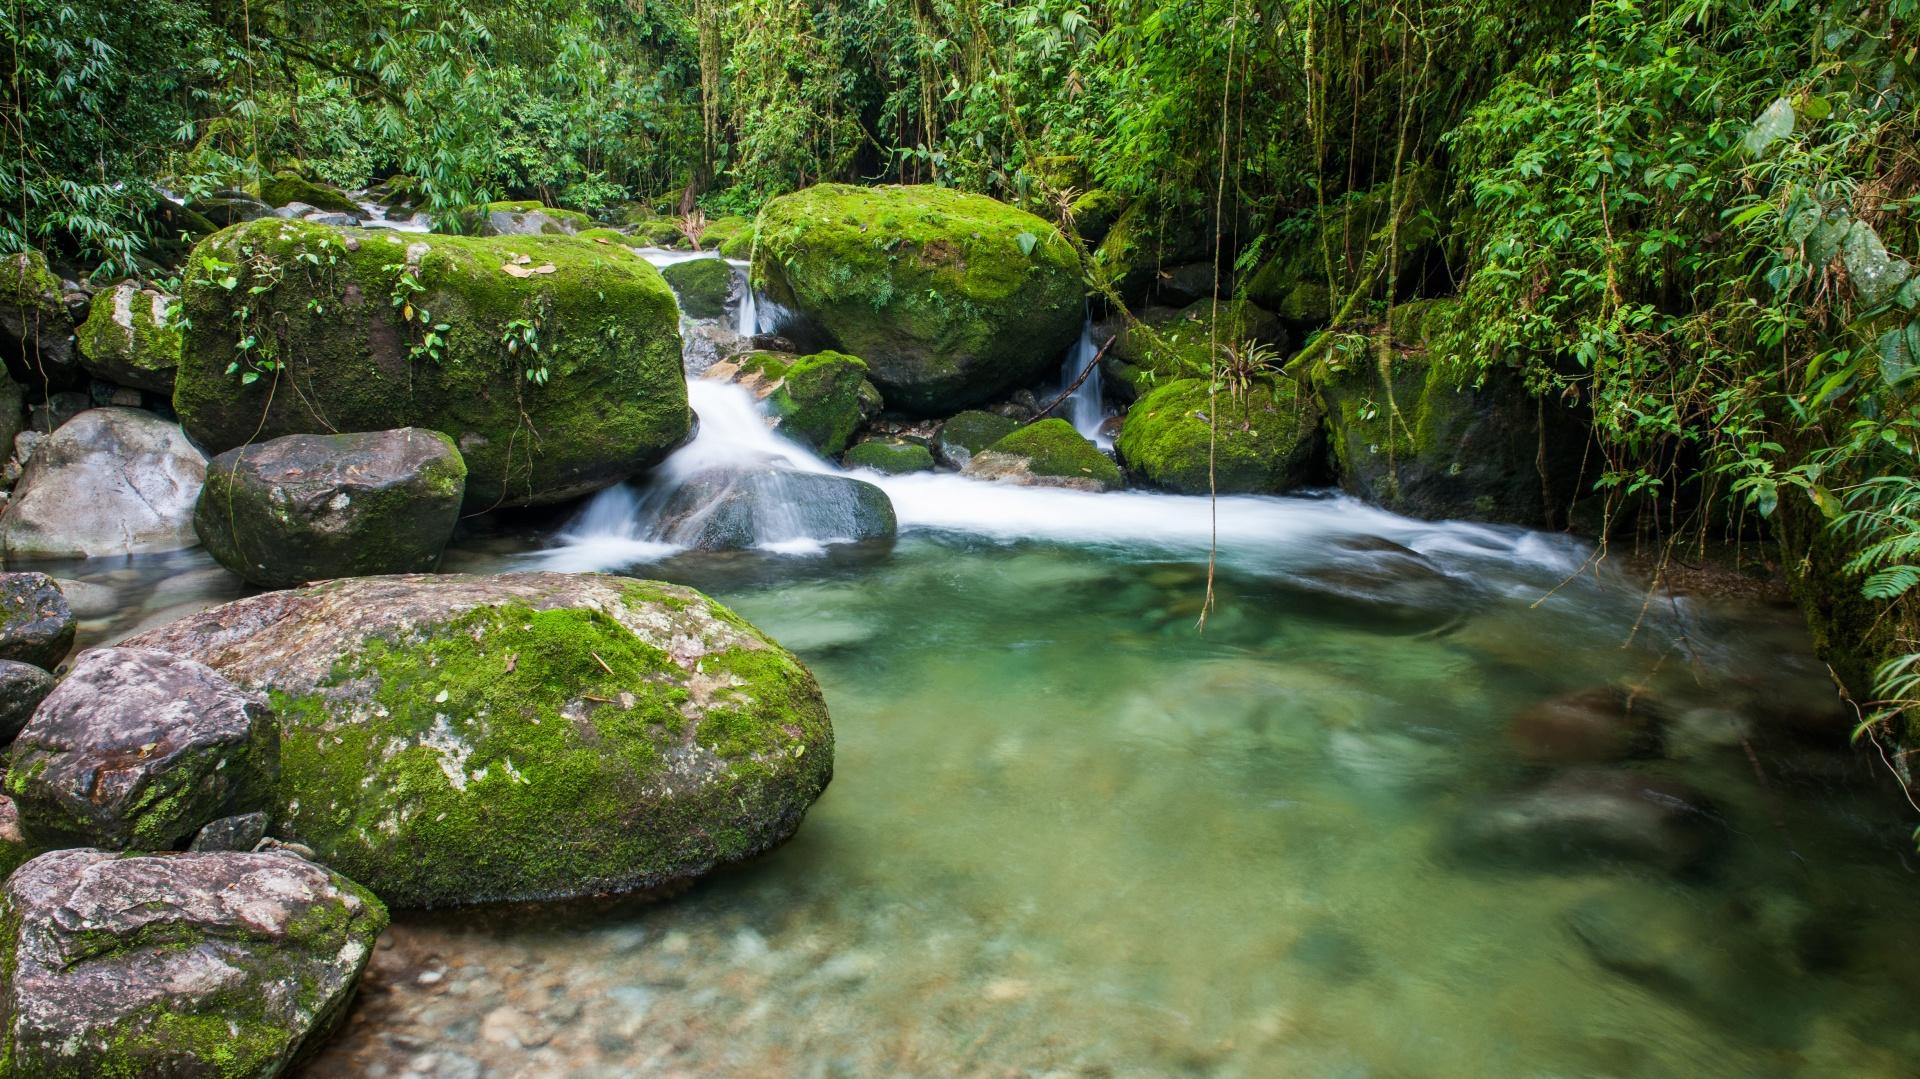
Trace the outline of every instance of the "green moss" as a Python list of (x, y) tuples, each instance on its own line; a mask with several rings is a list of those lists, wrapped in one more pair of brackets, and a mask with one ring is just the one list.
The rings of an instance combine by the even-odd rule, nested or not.
[(678, 295), (683, 312), (690, 318), (701, 319), (719, 318), (724, 314), (733, 283), (733, 269), (719, 257), (690, 259), (672, 264), (662, 269), (662, 275)]
[(1021, 427), (992, 444), (987, 452), (1006, 454), (1025, 458), (1033, 475), (1092, 480), (1107, 489), (1120, 487), (1124, 481), (1118, 466), (1089, 441), (1083, 437), (1065, 419), (1049, 418)]
[(1285, 329), (1275, 317), (1259, 307), (1244, 301), (1217, 305), (1211, 300), (1201, 300), (1181, 309), (1149, 308), (1138, 322), (1124, 327), (1114, 338), (1102, 365), (1117, 395), (1129, 401), (1156, 386), (1176, 379), (1208, 377), (1216, 365), (1215, 357), (1250, 341), (1271, 345), (1285, 343)]
[(37, 250), (30, 249), (0, 258), (0, 304), (26, 311), (38, 311), (48, 315), (57, 313), (64, 318), (65, 314), (61, 300), (63, 288), (58, 277), (52, 273), (44, 255)]
[[(284, 434), (422, 427), (450, 434), (466, 459), (468, 510), (558, 501), (625, 478), (658, 461), (690, 431), (675, 299), (655, 269), (622, 246), (569, 237), (460, 237), (335, 228), (269, 219), (227, 228), (197, 246), (187, 268), (181, 296), (190, 322), (173, 400), (186, 431), (211, 452)], [(428, 330), (422, 319), (447, 326), (437, 357), (414, 353)], [(502, 339), (535, 326), (540, 350), (508, 353)], [(245, 356), (235, 349), (242, 328), (258, 342)], [(548, 372), (544, 384), (525, 377), (533, 365)], [(248, 365), (263, 375), (249, 386), (240, 377)], [(409, 303), (414, 322), (392, 301), (396, 294)], [(403, 272), (422, 285), (409, 295)]]
[(655, 218), (651, 220), (636, 222), (631, 226), (634, 237), (642, 241), (643, 245), (671, 249), (682, 249), (692, 247), (676, 219)]
[(777, 381), (784, 378), (795, 358), (794, 354), (761, 350), (744, 354), (737, 362), (743, 372), (757, 375), (768, 381)]
[(360, 215), (363, 211), (351, 198), (336, 189), (311, 182), (294, 173), (282, 172), (250, 186), (249, 191), (270, 206), (283, 207), (298, 202), (324, 212)]
[(889, 474), (900, 474), (930, 470), (935, 466), (931, 452), (926, 446), (913, 442), (870, 439), (852, 446), (842, 457), (842, 464), (850, 468), (866, 468)]
[(629, 248), (638, 248), (647, 246), (641, 238), (612, 228), (604, 227), (595, 227), (582, 230), (574, 234), (576, 238), (611, 245), (615, 244)]
[(1211, 237), (1208, 231), (1181, 215), (1161, 212), (1148, 203), (1136, 202), (1126, 207), (1114, 221), (1093, 255), (1094, 273), (1108, 280), (1132, 303), (1145, 298), (1152, 289), (1161, 269), (1201, 257), (1208, 251)]
[(547, 234), (575, 233), (594, 227), (590, 216), (582, 212), (544, 205), (536, 200), (520, 200), (516, 201), (498, 201), (489, 203), (484, 207), (486, 214), (542, 215), (553, 223), (541, 230)]
[(867, 366), (861, 359), (835, 352), (824, 352), (794, 359), (779, 376), (783, 380), (767, 401), (780, 421), (780, 431), (826, 455), (836, 455), (845, 450), (860, 427), (881, 409), (880, 393), (869, 383)]
[(733, 244), (737, 248), (742, 239), (750, 249), (755, 226), (753, 221), (743, 217), (730, 215), (709, 220), (700, 234), (700, 245), (703, 250), (719, 252), (723, 257), (737, 257), (727, 254), (728, 245)]
[(76, 333), (85, 365), (98, 376), (114, 383), (170, 394), (182, 351), (183, 333), (173, 315), (177, 299), (152, 290), (142, 290), (136, 282), (126, 281), (96, 294), (91, 303), (88, 316)]
[(1240, 401), (1223, 392), (1210, 397), (1207, 380), (1185, 379), (1163, 384), (1137, 401), (1127, 415), (1115, 447), (1128, 468), (1153, 485), (1186, 493), (1208, 493), (1211, 439), (1214, 487), (1220, 493), (1280, 493), (1301, 485), (1312, 476), (1317, 452), (1317, 410), (1304, 389), (1283, 378), (1275, 384), (1256, 383)]
[(1124, 201), (1118, 194), (1103, 188), (1095, 188), (1080, 195), (1069, 205), (1075, 229), (1087, 243), (1098, 244), (1108, 235), (1124, 209)]
[(748, 226), (721, 241), (715, 248), (723, 258), (738, 260), (750, 260), (753, 256), (757, 234), (756, 230), (750, 222)]
[(941, 456), (948, 465), (963, 467), (968, 459), (1012, 432), (1019, 426), (1018, 421), (993, 413), (970, 409), (955, 415), (943, 423), (936, 436), (936, 442)]

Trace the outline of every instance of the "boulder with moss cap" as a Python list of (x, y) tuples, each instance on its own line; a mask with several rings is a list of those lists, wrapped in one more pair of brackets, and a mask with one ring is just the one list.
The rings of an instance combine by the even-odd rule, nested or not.
[(833, 348), (864, 358), (890, 407), (925, 416), (950, 413), (1041, 378), (1054, 368), (1082, 322), (1084, 294), (1074, 250), (1048, 222), (989, 198), (931, 186), (856, 187), (826, 183), (774, 200), (761, 213), (753, 271), (755, 283), (815, 326)]
[(687, 317), (695, 319), (714, 319), (724, 315), (734, 286), (733, 268), (719, 257), (688, 259), (668, 265), (661, 271), (663, 277), (674, 290)]
[(868, 379), (869, 367), (859, 358), (831, 351), (790, 358), (771, 353), (755, 353), (741, 368), (774, 382), (764, 398), (776, 419), (781, 433), (829, 457), (843, 452), (860, 429), (880, 413), (883, 403), (879, 392)]
[(363, 209), (345, 194), (334, 188), (310, 181), (292, 172), (281, 172), (251, 185), (249, 192), (268, 205), (274, 207), (283, 207), (299, 203), (324, 212), (358, 216), (364, 213)]
[(934, 466), (933, 456), (928, 447), (917, 442), (869, 437), (851, 447), (842, 456), (842, 464), (849, 468), (862, 468), (886, 474), (902, 474), (932, 470)]
[[(189, 435), (216, 454), (253, 440), (292, 434), (421, 427), (449, 434), (468, 463), (466, 505), (469, 510), (560, 501), (618, 482), (657, 462), (686, 438), (690, 428), (675, 298), (656, 270), (624, 247), (565, 237), (459, 237), (334, 228), (299, 222), (262, 220), (229, 228), (202, 242), (189, 263), (181, 297), (191, 322), (175, 390), (174, 405)], [(236, 313), (244, 305), (256, 330), (253, 349), (236, 351)]]
[(178, 298), (127, 280), (95, 295), (86, 320), (77, 331), (82, 365), (95, 376), (106, 381), (159, 394), (171, 394), (182, 348), (182, 332), (172, 312)]
[(1091, 491), (1105, 491), (1123, 487), (1124, 479), (1117, 465), (1063, 419), (1043, 419), (1011, 432), (971, 458), (963, 471), (966, 476), (1030, 486), (1049, 486)]
[(670, 885), (761, 852), (789, 838), (832, 775), (833, 738), (827, 710), (812, 676), (798, 660), (730, 611), (689, 588), (609, 576), (534, 573), (495, 576), (423, 575), (349, 579), (239, 600), (130, 639), (127, 645), (170, 651), (207, 664), (241, 686), (267, 693), (281, 724), (281, 772), (273, 829), (398, 906), (417, 907), (593, 895)]
[(1309, 394), (1284, 377), (1275, 383), (1256, 382), (1240, 396), (1223, 391), (1210, 396), (1206, 379), (1181, 379), (1161, 385), (1138, 400), (1130, 409), (1116, 443), (1116, 451), (1131, 471), (1152, 485), (1181, 493), (1280, 493), (1301, 486), (1313, 476), (1319, 448), (1318, 412)]

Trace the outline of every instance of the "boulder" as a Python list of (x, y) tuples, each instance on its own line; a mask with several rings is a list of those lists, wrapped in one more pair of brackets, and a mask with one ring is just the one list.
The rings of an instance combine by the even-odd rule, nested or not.
[(129, 279), (95, 295), (86, 321), (77, 330), (82, 364), (93, 376), (119, 385), (170, 396), (181, 354), (182, 332), (170, 313), (178, 299), (157, 290), (143, 288)]
[[(468, 465), (467, 509), (559, 502), (627, 478), (665, 457), (690, 431), (674, 295), (652, 267), (623, 247), (564, 237), (475, 238), (327, 227), (265, 219), (231, 228), (203, 241), (189, 265), (181, 295), (191, 322), (173, 402), (188, 433), (213, 452), (288, 434), (422, 427), (452, 436)], [(253, 349), (236, 353), (235, 311), (244, 305), (259, 332)], [(326, 272), (302, 272), (311, 257)], [(258, 296), (247, 290), (274, 281)]]
[(388, 915), (378, 900), (354, 882), (287, 852), (197, 853), (129, 856), (84, 848), (45, 853), (17, 870), (0, 889), (0, 958), (8, 975), (0, 989), (0, 1073), (22, 1077), (269, 1077), (279, 1075), (320, 1043), (343, 1017)]
[(1392, 541), (1372, 536), (1349, 536), (1324, 541), (1319, 550), (1334, 559), (1326, 564), (1303, 566), (1288, 574), (1281, 586), (1302, 617), (1354, 626), (1381, 635), (1435, 635), (1453, 630), (1486, 606), (1490, 596), (1467, 577), (1448, 574), (1430, 558)]
[(261, 809), (269, 803), (278, 769), (278, 732), (264, 698), (241, 689), (200, 663), (143, 648), (97, 648), (83, 653), (15, 741), (5, 787), (17, 805), (26, 836), (43, 845), (167, 849), (216, 818)]
[(357, 217), (363, 213), (362, 208), (344, 193), (335, 188), (310, 181), (293, 172), (281, 172), (257, 182), (252, 193), (269, 207), (286, 207), (300, 204), (312, 210), (349, 215)]
[(1516, 713), (1508, 726), (1509, 740), (1522, 758), (1539, 763), (1556, 764), (1606, 763), (1649, 753), (1659, 747), (1658, 711), (1651, 701), (1610, 686), (1559, 695), (1536, 703)]
[(740, 549), (797, 542), (838, 543), (891, 539), (896, 531), (896, 518), (890, 499), (878, 487), (852, 477), (768, 467), (748, 470), (715, 469), (694, 474), (675, 490), (661, 510), (659, 536), (665, 542), (705, 550)]
[(1622, 769), (1585, 767), (1566, 770), (1531, 788), (1494, 799), (1473, 811), (1461, 821), (1455, 835), (1457, 849), (1470, 859), (1523, 868), (1558, 868), (1610, 861), (1632, 862), (1678, 873), (1698, 865), (1715, 853), (1726, 837), (1726, 830), (1702, 795), (1678, 781)]
[(0, 345), (4, 346), (3, 358), (12, 377), (33, 386), (70, 379), (74, 372), (73, 323), (66, 306), (61, 280), (52, 273), (44, 256), (39, 251), (29, 250), (0, 258)]
[(0, 573), (0, 659), (25, 663), (48, 670), (55, 668), (71, 650), (75, 637), (76, 619), (65, 596), (53, 578), (38, 572)]
[(195, 834), (190, 846), (193, 851), (250, 851), (255, 849), (266, 836), (270, 823), (270, 816), (262, 810), (220, 818), (208, 823)]
[(661, 270), (662, 276), (678, 295), (681, 309), (689, 319), (713, 319), (722, 317), (726, 312), (735, 282), (733, 268), (719, 257), (690, 259), (668, 265)]
[(1097, 492), (1116, 489), (1125, 484), (1118, 466), (1063, 419), (1044, 419), (1016, 429), (971, 458), (963, 471), (966, 476), (1022, 485), (1060, 487)]
[(880, 413), (883, 403), (880, 393), (868, 379), (868, 366), (859, 358), (829, 351), (795, 358), (762, 352), (742, 360), (741, 371), (756, 383), (755, 394), (763, 398), (776, 419), (779, 432), (824, 455), (837, 455), (845, 450), (859, 430)]
[(932, 470), (934, 466), (933, 456), (929, 448), (919, 442), (876, 438), (870, 438), (854, 445), (842, 455), (841, 462), (846, 468), (862, 468), (885, 474), (902, 474)]
[(0, 660), (0, 745), (12, 741), (25, 726), (35, 710), (54, 688), (54, 678), (45, 670), (32, 664), (8, 660)]
[(391, 431), (333, 435), (291, 435), (227, 451), (209, 462), (207, 480), (196, 507), (193, 523), (203, 545), (216, 560), (251, 583), (274, 589), (335, 577), (434, 570), (458, 520), (467, 476), (465, 464), (450, 438), (438, 432), (406, 428)]
[(205, 477), (206, 459), (177, 426), (149, 412), (119, 407), (87, 410), (57, 429), (31, 456), (0, 524), (0, 540), (8, 559), (87, 557), (171, 551), (195, 546), (191, 515)]
[(1047, 376), (1074, 340), (1082, 320), (1084, 295), (1075, 251), (1048, 222), (985, 197), (932, 186), (855, 187), (828, 183), (773, 200), (762, 210), (753, 273), (755, 285), (813, 325), (833, 348), (863, 358), (890, 407), (921, 416), (950, 413)]
[(1165, 211), (1147, 202), (1135, 202), (1116, 214), (1093, 255), (1094, 272), (1107, 278), (1129, 304), (1138, 305), (1155, 296), (1164, 269), (1208, 257), (1212, 247), (1213, 231), (1202, 222), (1176, 211)]
[(1020, 424), (1014, 419), (986, 411), (970, 410), (958, 414), (945, 421), (937, 431), (931, 448), (934, 456), (941, 464), (954, 469), (964, 469), (973, 456), (1014, 431)]
[(1265, 347), (1269, 366), (1277, 366), (1288, 333), (1278, 319), (1257, 306), (1243, 302), (1231, 305), (1204, 299), (1182, 308), (1154, 307), (1145, 309), (1137, 322), (1096, 332), (1096, 337), (1104, 341), (1110, 332), (1113, 340), (1101, 362), (1102, 372), (1115, 397), (1128, 402), (1167, 382), (1185, 378), (1207, 378), (1234, 354), (1257, 359), (1249, 350)]
[[(1209, 492), (1209, 444), (1212, 439), (1214, 487), (1219, 493), (1281, 493), (1303, 485), (1313, 477), (1319, 450), (1318, 413), (1310, 397), (1289, 379), (1255, 383), (1238, 399), (1223, 390), (1210, 398), (1207, 380), (1194, 378), (1165, 383), (1145, 395), (1130, 408), (1115, 447), (1121, 459), (1133, 473), (1155, 486), (1187, 494), (1204, 494)], [(1210, 435), (1208, 408), (1219, 412)]]
[(426, 906), (593, 895), (669, 884), (766, 850), (790, 836), (832, 775), (832, 730), (818, 687), (800, 662), (731, 612), (689, 588), (608, 576), (534, 573), (495, 576), (427, 575), (348, 579), (242, 599), (129, 639), (127, 645), (168, 651), (203, 661), (243, 687), (271, 694), (281, 726), (282, 771), (273, 815), (275, 836), (304, 846), (397, 906)]
[(487, 204), (480, 234), (491, 236), (547, 236), (570, 235), (592, 228), (592, 220), (585, 213), (546, 206), (536, 201), (500, 201)]
[(203, 217), (211, 224), (217, 227), (224, 227), (270, 216), (274, 208), (263, 201), (245, 192), (234, 190), (223, 190), (188, 202), (187, 209)]
[(26, 839), (20, 827), (17, 808), (11, 800), (0, 793), (0, 882), (18, 867), (39, 853)]
[(49, 434), (58, 429), (74, 418), (94, 405), (88, 393), (77, 391), (64, 391), (36, 396), (30, 405), (28, 415), (28, 428), (38, 433)]

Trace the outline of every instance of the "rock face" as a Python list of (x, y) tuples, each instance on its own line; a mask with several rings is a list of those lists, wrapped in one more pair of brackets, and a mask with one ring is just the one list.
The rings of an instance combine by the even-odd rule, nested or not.
[(764, 545), (799, 542), (860, 542), (893, 538), (897, 527), (894, 509), (886, 494), (874, 485), (849, 477), (770, 467), (746, 471), (718, 469), (694, 475), (673, 493), (661, 511), (661, 538), (667, 542), (705, 550), (743, 549)]
[(26, 836), (43, 845), (93, 845), (110, 848), (166, 849), (216, 818), (266, 807), (278, 772), (278, 732), (264, 698), (239, 688), (198, 662), (143, 649), (103, 648), (84, 652), (15, 741), (6, 792), (16, 801)]
[(1102, 372), (1117, 397), (1130, 401), (1172, 380), (1208, 377), (1215, 366), (1215, 354), (1261, 345), (1277, 350), (1288, 339), (1284, 326), (1272, 315), (1249, 303), (1217, 305), (1209, 300), (1195, 302), (1183, 309), (1149, 308), (1141, 314), (1140, 324), (1108, 327), (1107, 332), (1095, 332), (1102, 341), (1110, 331), (1114, 340), (1102, 362)]
[(842, 456), (842, 464), (849, 468), (863, 468), (886, 474), (902, 474), (932, 470), (934, 466), (933, 454), (927, 447), (916, 442), (871, 438), (850, 447)]
[(76, 619), (66, 598), (53, 578), (38, 572), (0, 573), (0, 659), (22, 662), (50, 670), (66, 657), (75, 639)]
[(178, 550), (197, 544), (190, 517), (205, 477), (205, 459), (178, 427), (149, 412), (125, 408), (102, 408), (85, 411), (56, 430), (31, 456), (0, 524), (0, 539), (8, 558), (93, 557)]
[(64, 303), (61, 282), (50, 270), (43, 254), (30, 250), (0, 258), (0, 334), (9, 346), (4, 360), (14, 375), (33, 385), (68, 376), (73, 359), (72, 322)]
[(1113, 490), (1125, 484), (1118, 466), (1062, 419), (1044, 419), (1015, 430), (972, 457), (963, 471), (967, 476), (1031, 486), (1049, 486), (1091, 491)]
[(742, 370), (773, 383), (764, 397), (777, 420), (780, 432), (826, 456), (843, 453), (857, 432), (880, 412), (883, 404), (880, 393), (868, 379), (869, 370), (863, 361), (855, 357), (829, 351), (801, 357), (788, 357), (772, 353), (756, 353), (742, 363)]
[(684, 587), (598, 575), (518, 574), (501, 576), (405, 576), (351, 579), (242, 599), (133, 638), (128, 645), (166, 650), (205, 662), (244, 687), (269, 693), (282, 726), (282, 768), (274, 830), (399, 906), (426, 906), (586, 895), (663, 885), (763, 851), (789, 837), (832, 775), (832, 731), (817, 685), (801, 663), (723, 607)]
[(194, 517), (195, 530), (212, 557), (251, 583), (274, 589), (335, 577), (428, 571), (435, 568), (458, 519), (467, 476), (465, 463), (446, 434), (406, 427), (391, 431), (336, 435), (291, 435), (228, 451), (213, 459)]
[(712, 319), (724, 316), (734, 283), (733, 269), (719, 258), (698, 258), (671, 264), (662, 269), (662, 276), (678, 295), (682, 310), (690, 319)]
[[(621, 480), (655, 463), (685, 438), (692, 427), (681, 366), (677, 306), (659, 273), (625, 247), (564, 237), (475, 238), (332, 228), (299, 222), (260, 220), (224, 230), (197, 246), (182, 289), (191, 325), (173, 402), (188, 433), (213, 452), (287, 434), (422, 427), (451, 435), (468, 464), (466, 505), (470, 509), (559, 501)], [(261, 339), (247, 355), (236, 354), (235, 309), (250, 304)], [(279, 283), (257, 297), (246, 294), (275, 266)], [(305, 255), (318, 260), (325, 272), (304, 273)]]
[(182, 347), (182, 332), (170, 313), (177, 299), (154, 289), (142, 289), (135, 281), (124, 281), (94, 296), (87, 320), (79, 327), (78, 336), (83, 366), (96, 377), (121, 385), (171, 396)]
[(0, 891), (0, 958), (9, 974), (0, 990), (0, 1073), (49, 1079), (118, 1076), (271, 1077), (279, 1074), (327, 1035), (342, 1017), (388, 915), (378, 900), (353, 882), (289, 853), (193, 853), (135, 857), (73, 848), (44, 854), (16, 871)]
[(12, 741), (26, 724), (36, 709), (54, 687), (53, 677), (45, 670), (32, 664), (0, 659), (0, 744)]
[(1299, 486), (1311, 479), (1318, 454), (1318, 413), (1312, 401), (1287, 378), (1274, 384), (1256, 383), (1240, 401), (1222, 391), (1209, 402), (1208, 383), (1201, 379), (1182, 379), (1159, 386), (1132, 405), (1116, 443), (1116, 450), (1129, 468), (1152, 485), (1184, 493), (1208, 493), (1209, 431), (1208, 408), (1219, 410), (1213, 436), (1215, 485), (1219, 493), (1281, 493)]
[(943, 423), (936, 434), (932, 451), (939, 462), (951, 468), (964, 469), (973, 456), (1014, 431), (1019, 425), (1016, 420), (985, 411), (969, 410), (955, 415)]
[(860, 187), (821, 185), (768, 202), (761, 216), (754, 265), (754, 283), (813, 324), (834, 348), (863, 358), (890, 407), (917, 414), (947, 414), (1035, 380), (1052, 370), (1076, 335), (1082, 318), (1083, 291), (1076, 259), (1069, 244), (1044, 220), (984, 197), (936, 187)]

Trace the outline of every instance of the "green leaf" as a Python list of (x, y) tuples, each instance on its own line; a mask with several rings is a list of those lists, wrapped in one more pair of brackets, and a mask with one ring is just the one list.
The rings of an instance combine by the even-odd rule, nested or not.
[(1762, 113), (1742, 139), (1742, 145), (1751, 154), (1758, 155), (1774, 142), (1791, 134), (1794, 128), (1795, 114), (1791, 103), (1786, 97), (1779, 97)]
[(1809, 488), (1809, 493), (1815, 504), (1827, 519), (1836, 519), (1841, 515), (1843, 508), (1838, 498), (1829, 490), (1823, 486), (1815, 485)]
[(1880, 372), (1883, 380), (1889, 387), (1897, 387), (1915, 375), (1915, 363), (1920, 361), (1916, 356), (1916, 345), (1920, 345), (1920, 323), (1910, 323), (1903, 327), (1897, 327), (1886, 332), (1879, 338)]
[(1030, 257), (1038, 242), (1038, 238), (1030, 232), (1022, 232), (1016, 236), (1016, 242), (1022, 254)]

